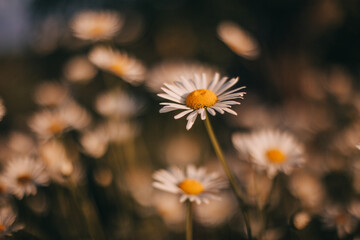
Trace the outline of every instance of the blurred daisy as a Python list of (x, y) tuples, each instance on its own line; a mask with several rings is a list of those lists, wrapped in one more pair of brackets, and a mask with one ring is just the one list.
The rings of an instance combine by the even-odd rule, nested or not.
[(305, 228), (311, 220), (311, 218), (312, 218), (310, 214), (304, 211), (303, 211), (295, 214), (293, 218), (293, 225), (294, 225), (296, 229), (301, 230)]
[(88, 111), (77, 103), (73, 101), (71, 101), (64, 105), (59, 108), (60, 114), (66, 123), (72, 128), (79, 130), (81, 130), (87, 127), (91, 122), (91, 116)]
[(42, 106), (54, 107), (58, 106), (65, 101), (69, 97), (67, 89), (61, 84), (57, 82), (46, 82), (41, 84), (36, 88), (34, 96), (35, 100), (36, 103)]
[(257, 42), (250, 34), (235, 23), (228, 21), (223, 21), (218, 25), (217, 29), (217, 33), (220, 39), (234, 52), (240, 56), (244, 57), (244, 58), (252, 60), (257, 58), (260, 54), (260, 50)]
[(149, 71), (145, 83), (148, 88), (153, 92), (158, 93), (161, 89), (164, 83), (172, 84), (175, 81), (179, 79), (179, 76), (183, 76), (185, 78), (192, 78), (196, 74), (201, 74), (203, 73), (208, 76), (212, 76), (220, 70), (212, 66), (204, 64), (194, 61), (183, 61), (169, 60), (158, 64)]
[(91, 40), (95, 41), (102, 40), (106, 40), (110, 39), (115, 36), (122, 27), (124, 22), (122, 17), (118, 13), (110, 11), (102, 11), (98, 12), (94, 11), (82, 11), (84, 12), (77, 13), (70, 22), (70, 26), (75, 36), (81, 39), (86, 40)]
[(2, 238), (6, 236), (10, 236), (15, 232), (22, 229), (23, 227), (22, 225), (16, 224), (15, 223), (17, 216), (13, 209), (10, 206), (0, 207), (0, 238)]
[(95, 107), (97, 111), (102, 115), (107, 117), (118, 118), (130, 118), (134, 116), (139, 113), (144, 106), (144, 103), (142, 102), (134, 96), (130, 95), (123, 91), (119, 90), (113, 90), (101, 94), (96, 98)]
[(222, 114), (226, 112), (237, 116), (237, 113), (231, 109), (231, 105), (236, 105), (241, 103), (232, 100), (237, 99), (243, 99), (245, 92), (238, 92), (246, 87), (242, 86), (232, 90), (228, 90), (238, 82), (238, 78), (233, 78), (228, 81), (227, 76), (220, 79), (220, 75), (216, 73), (212, 81), (208, 83), (206, 75), (203, 73), (201, 78), (196, 74), (194, 75), (194, 79), (187, 79), (181, 76), (181, 81), (177, 81), (172, 84), (164, 84), (166, 87), (161, 88), (165, 93), (158, 94), (158, 96), (174, 102), (164, 102), (159, 104), (165, 106), (160, 109), (160, 113), (170, 112), (176, 110), (183, 110), (173, 118), (178, 119), (188, 114), (187, 119), (188, 121), (186, 127), (187, 131), (192, 127), (198, 115), (201, 115), (201, 119), (205, 120), (207, 115), (206, 111), (215, 117), (216, 111)]
[(95, 158), (99, 158), (103, 156), (106, 152), (108, 148), (109, 137), (108, 136), (104, 127), (102, 126), (89, 130), (84, 132), (80, 139), (81, 146), (82, 146), (86, 154), (87, 154)]
[(6, 144), (7, 146), (14, 154), (19, 155), (25, 155), (29, 154), (34, 151), (35, 147), (35, 143), (33, 139), (27, 134), (20, 132), (14, 131), (9, 134), (8, 140)]
[(49, 177), (47, 172), (43, 163), (37, 160), (27, 157), (23, 157), (10, 160), (6, 165), (3, 174), (3, 179), (8, 191), (19, 199), (21, 199), (25, 196), (31, 195), (35, 195), (37, 192), (37, 186), (43, 186), (48, 185), (49, 181)]
[(358, 221), (345, 209), (343, 209), (337, 206), (328, 206), (322, 214), (322, 223), (323, 221), (325, 227), (330, 229), (335, 228), (339, 237), (343, 238), (354, 231), (355, 231), (357, 224)]
[(232, 140), (235, 147), (241, 152), (246, 152), (250, 157), (252, 162), (257, 165), (260, 170), (266, 170), (269, 177), (273, 177), (280, 171), (288, 174), (296, 167), (304, 163), (303, 151), (302, 147), (292, 136), (287, 133), (274, 130), (263, 130), (248, 135), (240, 134), (234, 134)]
[(69, 60), (64, 67), (64, 74), (66, 79), (72, 82), (77, 83), (85, 83), (89, 81), (93, 78), (94, 78), (97, 72), (97, 70), (89, 61), (86, 56), (78, 56)]
[(6, 113), (6, 109), (3, 103), (3, 101), (0, 97), (0, 122)]
[(183, 202), (187, 200), (191, 202), (195, 202), (198, 204), (205, 203), (209, 203), (209, 199), (220, 199), (217, 195), (219, 191), (227, 186), (227, 182), (220, 178), (217, 173), (207, 174), (205, 168), (197, 168), (192, 165), (188, 165), (185, 172), (177, 167), (172, 167), (168, 170), (160, 170), (156, 171), (153, 175), (154, 180), (153, 185), (155, 188), (172, 193), (180, 195), (180, 202)]
[(100, 46), (96, 46), (89, 54), (89, 60), (95, 65), (101, 69), (108, 71), (118, 76), (124, 80), (124, 81), (128, 82), (133, 85), (137, 85), (141, 84), (144, 80), (146, 69), (142, 63), (138, 60), (134, 58), (123, 52), (108, 47)]
[(61, 112), (57, 110), (53, 111), (48, 110), (44, 110), (36, 113), (29, 119), (28, 123), (29, 127), (41, 138), (46, 139), (50, 138), (54, 136), (62, 133), (70, 127), (66, 121), (65, 116), (61, 114)]

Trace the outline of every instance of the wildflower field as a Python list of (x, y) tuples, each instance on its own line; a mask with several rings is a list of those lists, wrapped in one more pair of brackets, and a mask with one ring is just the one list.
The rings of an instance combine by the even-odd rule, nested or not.
[(29, 240), (223, 240), (360, 240), (360, 2), (353, 0), (208, 0), (191, 1), (187, 0), (92, 0), (80, 1), (58, 0), (0, 0), (0, 239)]

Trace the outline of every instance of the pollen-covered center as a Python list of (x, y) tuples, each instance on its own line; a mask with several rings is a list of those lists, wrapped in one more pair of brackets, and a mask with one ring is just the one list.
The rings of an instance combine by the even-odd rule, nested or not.
[(49, 131), (52, 133), (56, 134), (62, 132), (64, 130), (65, 126), (65, 124), (63, 122), (59, 121), (55, 121), (51, 123), (49, 127)]
[(283, 163), (286, 159), (285, 153), (284, 155), (280, 150), (276, 149), (271, 149), (266, 152), (266, 156), (268, 160), (269, 161), (273, 163)]
[(196, 110), (202, 108), (210, 107), (214, 105), (217, 101), (217, 97), (215, 93), (208, 89), (199, 89), (192, 92), (186, 97), (186, 101), (185, 102), (187, 106), (191, 108)]
[(17, 181), (19, 185), (24, 185), (30, 183), (32, 180), (31, 176), (29, 175), (31, 174), (25, 173), (23, 174), (22, 174), (17, 177)]
[(204, 190), (203, 186), (199, 181), (192, 179), (186, 179), (183, 181), (178, 185), (180, 189), (181, 189), (187, 194), (196, 195), (202, 193)]
[(110, 70), (119, 75), (123, 75), (124, 73), (124, 68), (121, 64), (117, 63), (114, 64), (109, 67)]

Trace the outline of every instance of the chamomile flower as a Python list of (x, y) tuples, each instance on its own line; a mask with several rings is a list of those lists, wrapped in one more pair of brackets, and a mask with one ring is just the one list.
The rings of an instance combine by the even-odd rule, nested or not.
[(259, 47), (257, 42), (250, 34), (235, 23), (228, 21), (224, 21), (219, 24), (217, 28), (217, 32), (220, 39), (234, 52), (240, 56), (250, 60), (256, 59), (260, 53)]
[(185, 172), (181, 169), (176, 167), (172, 167), (168, 170), (159, 170), (154, 173), (153, 177), (155, 181), (153, 182), (153, 186), (158, 189), (168, 192), (180, 195), (180, 202), (183, 202), (187, 200), (191, 202), (195, 202), (198, 204), (205, 203), (209, 203), (209, 199), (216, 199), (220, 198), (216, 195), (219, 191), (227, 186), (227, 182), (220, 178), (218, 174), (216, 173), (207, 174), (205, 168), (197, 168), (192, 165), (188, 165)]
[(239, 152), (245, 152), (249, 155), (252, 162), (261, 170), (266, 170), (269, 177), (273, 177), (280, 171), (288, 174), (296, 167), (304, 163), (303, 151), (302, 147), (290, 134), (274, 130), (263, 130), (249, 135), (239, 134), (234, 134), (233, 139), (233, 143)]
[(214, 76), (213, 80), (208, 83), (206, 74), (202, 74), (201, 78), (196, 73), (193, 79), (181, 77), (181, 81), (177, 81), (172, 84), (163, 84), (166, 86), (161, 89), (166, 93), (157, 94), (158, 96), (174, 102), (164, 102), (159, 104), (165, 106), (160, 109), (160, 113), (170, 112), (176, 110), (183, 110), (173, 118), (178, 119), (188, 114), (187, 119), (188, 121), (186, 127), (187, 131), (192, 127), (198, 115), (200, 115), (202, 120), (205, 120), (207, 115), (206, 111), (215, 116), (217, 111), (222, 114), (226, 112), (234, 115), (238, 114), (230, 108), (233, 105), (241, 104), (233, 99), (243, 99), (245, 92), (241, 92), (240, 90), (245, 88), (244, 86), (229, 90), (233, 86), (238, 82), (238, 78), (233, 78), (228, 81), (227, 77), (220, 78), (220, 76), (217, 72)]
[(15, 232), (22, 229), (24, 226), (20, 224), (16, 224), (15, 222), (17, 217), (17, 215), (12, 208), (13, 207), (7, 206), (0, 208), (0, 238), (2, 238), (6, 236), (10, 236)]
[(81, 39), (86, 40), (90, 40), (94, 41), (111, 39), (122, 27), (124, 22), (122, 17), (118, 13), (110, 11), (102, 11), (98, 12), (94, 11), (84, 11), (75, 15), (70, 24), (71, 29), (72, 29), (75, 36)]
[(3, 179), (7, 187), (7, 191), (15, 196), (19, 199), (21, 199), (25, 196), (31, 195), (35, 195), (37, 192), (37, 186), (43, 186), (48, 185), (49, 181), (49, 177), (47, 172), (43, 163), (39, 161), (29, 157), (23, 157), (10, 160), (5, 167), (3, 175)]
[(142, 63), (138, 60), (128, 55), (127, 53), (118, 51), (109, 47), (99, 46), (93, 49), (89, 54), (89, 60), (95, 65), (101, 69), (112, 73), (120, 77), (125, 81), (133, 85), (138, 85), (142, 83), (145, 77), (146, 69)]

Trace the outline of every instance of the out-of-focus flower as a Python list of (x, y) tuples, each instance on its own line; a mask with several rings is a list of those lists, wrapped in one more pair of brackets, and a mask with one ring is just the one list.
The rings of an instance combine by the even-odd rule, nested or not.
[(197, 221), (201, 223), (202, 225), (211, 227), (219, 225), (223, 223), (232, 216), (236, 213), (237, 206), (237, 202), (233, 194), (228, 193), (220, 194), (221, 201), (213, 201), (209, 204), (203, 204), (195, 206), (195, 214)]
[(17, 215), (14, 211), (10, 206), (0, 207), (0, 237), (2, 238), (6, 236), (10, 236), (15, 232), (21, 230), (24, 226), (20, 224), (16, 224), (15, 222), (17, 217)]
[(321, 205), (324, 199), (324, 190), (322, 185), (315, 175), (302, 171), (291, 176), (289, 183), (289, 187), (291, 192), (295, 197), (299, 198), (303, 206), (311, 211), (318, 211), (321, 209)]
[(183, 223), (185, 220), (185, 212), (186, 212), (184, 204), (180, 203), (178, 197), (172, 194), (165, 192), (155, 192), (152, 198), (153, 205), (156, 209), (159, 214), (165, 222), (169, 227), (175, 230), (178, 230), (183, 227)]
[(75, 129), (80, 130), (86, 127), (90, 124), (91, 120), (90, 114), (83, 108), (74, 102), (70, 102), (67, 104), (63, 105), (58, 108), (51, 110), (46, 109), (36, 113), (29, 119), (28, 123), (31, 129), (41, 138), (46, 140), (56, 135), (60, 135), (66, 131), (71, 129)]
[(149, 169), (135, 167), (137, 168), (131, 169), (132, 170), (126, 172), (125, 177), (126, 185), (128, 190), (136, 201), (143, 206), (151, 206), (152, 204), (152, 197), (153, 189), (151, 188), (152, 182), (151, 173)]
[(232, 139), (234, 145), (238, 151), (248, 153), (250, 157), (250, 161), (254, 163), (260, 170), (266, 170), (269, 177), (273, 177), (280, 171), (289, 174), (296, 167), (302, 165), (305, 161), (303, 154), (303, 148), (290, 134), (276, 130), (263, 130), (248, 135), (240, 134), (234, 134)]
[(168, 170), (159, 170), (153, 174), (154, 181), (153, 186), (158, 189), (172, 193), (180, 195), (180, 202), (183, 202), (187, 200), (194, 202), (194, 201), (198, 204), (205, 203), (209, 203), (209, 199), (218, 199), (217, 193), (222, 189), (227, 186), (227, 182), (223, 179), (216, 173), (207, 174), (205, 168), (197, 168), (192, 165), (188, 165), (185, 172), (177, 167), (172, 167)]
[(85, 153), (95, 158), (99, 158), (103, 156), (107, 150), (108, 146), (109, 138), (104, 126), (100, 126), (90, 130), (85, 131), (81, 137), (80, 141)]
[(0, 97), (0, 122), (6, 113), (6, 109), (3, 103), (3, 101)]
[(16, 155), (27, 155), (34, 151), (35, 143), (33, 139), (28, 135), (24, 133), (15, 131), (14, 131), (12, 132), (11, 132), (8, 138), (7, 145), (10, 150)]
[(303, 211), (295, 214), (293, 218), (293, 223), (296, 229), (301, 230), (305, 228), (311, 220), (311, 217), (309, 213)]
[(86, 109), (81, 106), (77, 103), (73, 101), (70, 101), (70, 102), (62, 106), (59, 110), (60, 111), (63, 118), (68, 125), (72, 128), (79, 130), (81, 130), (87, 127), (91, 122), (91, 116)]
[(184, 166), (188, 164), (193, 164), (200, 159), (201, 153), (201, 147), (200, 142), (196, 137), (192, 137), (185, 135), (177, 135), (170, 138), (165, 140), (167, 141), (161, 147), (163, 150), (165, 159), (170, 165)]
[(113, 91), (106, 92), (101, 94), (96, 98), (95, 107), (98, 112), (104, 116), (109, 117), (123, 119), (130, 118), (138, 114), (144, 106), (144, 103), (142, 102), (134, 96), (130, 95), (123, 91), (119, 90), (111, 90)]
[(203, 73), (208, 76), (213, 76), (216, 72), (220, 71), (215, 67), (198, 62), (194, 61), (184, 61), (168, 60), (170, 61), (165, 61), (159, 64), (154, 67), (148, 72), (147, 79), (145, 82), (146, 86), (153, 92), (157, 93), (160, 92), (163, 85), (165, 83), (171, 84), (180, 79), (180, 75), (187, 79), (193, 78), (195, 73), (200, 75)]
[(33, 131), (41, 138), (46, 139), (50, 138), (56, 135), (62, 134), (65, 131), (69, 129), (70, 125), (66, 122), (65, 117), (62, 113), (62, 112), (57, 109), (53, 111), (48, 110), (44, 110), (36, 113), (29, 119), (28, 124)]
[(334, 95), (341, 102), (351, 102), (353, 99), (353, 91), (354, 87), (352, 85), (352, 80), (353, 80), (350, 74), (343, 69), (339, 67), (332, 67), (330, 71), (328, 79), (328, 83), (326, 86), (328, 87), (328, 91)]
[(358, 221), (345, 209), (340, 208), (342, 207), (336, 206), (327, 206), (321, 216), (325, 227), (330, 228), (335, 228), (339, 237), (343, 238), (349, 234), (350, 234), (356, 229), (357, 223)]
[(74, 164), (71, 158), (68, 157), (65, 146), (58, 141), (54, 140), (50, 140), (44, 144), (39, 147), (39, 154), (41, 159), (45, 164), (50, 176), (53, 181), (60, 183), (64, 183), (66, 178), (68, 178), (74, 171)]
[(107, 40), (113, 38), (122, 27), (124, 22), (122, 17), (116, 12), (110, 11), (84, 11), (76, 14), (71, 21), (70, 26), (75, 36), (81, 39), (86, 40), (98, 41), (99, 40)]
[(240, 27), (240, 26), (233, 22), (227, 21), (223, 21), (218, 25), (217, 30), (218, 35), (221, 40), (234, 52), (240, 56), (244, 57), (244, 58), (252, 60), (257, 58), (260, 54), (260, 50), (257, 41), (250, 35), (251, 34)]
[(54, 107), (58, 106), (66, 100), (67, 100), (69, 96), (68, 94), (68, 90), (61, 84), (57, 82), (44, 82), (37, 87), (35, 91), (34, 97), (36, 103), (42, 106)]
[(136, 86), (141, 84), (144, 80), (146, 72), (145, 66), (138, 60), (134, 58), (123, 52), (113, 49), (109, 47), (101, 46), (96, 46), (89, 54), (89, 60), (95, 65), (101, 69), (112, 73), (118, 76), (127, 82), (131, 84)]
[(213, 79), (209, 84), (204, 73), (200, 79), (199, 75), (195, 74), (193, 79), (188, 79), (181, 77), (181, 81), (177, 81), (172, 84), (163, 84), (166, 86), (161, 89), (166, 93), (157, 94), (158, 96), (173, 102), (164, 102), (159, 104), (164, 106), (160, 109), (160, 113), (164, 113), (176, 110), (182, 110), (182, 112), (174, 116), (176, 120), (188, 114), (187, 119), (188, 121), (186, 127), (187, 131), (192, 127), (198, 115), (200, 115), (202, 120), (205, 120), (207, 115), (206, 111), (215, 117), (216, 111), (222, 114), (226, 112), (234, 115), (238, 114), (230, 108), (233, 105), (241, 104), (237, 102), (233, 99), (242, 99), (246, 92), (238, 92), (246, 87), (241, 87), (230, 90), (228, 90), (238, 82), (238, 78), (233, 78), (228, 81), (227, 77), (220, 78), (220, 74), (215, 74)]
[(106, 187), (110, 185), (112, 183), (113, 179), (113, 175), (111, 169), (106, 167), (95, 168), (93, 175), (95, 181), (99, 186)]
[(3, 174), (3, 179), (5, 183), (8, 192), (14, 195), (19, 199), (21, 199), (25, 196), (31, 195), (35, 195), (37, 192), (37, 186), (44, 186), (48, 185), (49, 181), (49, 177), (47, 172), (43, 163), (39, 161), (29, 157), (22, 157), (13, 159), (7, 162)]
[(64, 75), (66, 79), (72, 82), (79, 83), (86, 83), (88, 82), (96, 76), (97, 70), (89, 61), (87, 57), (83, 56), (78, 56), (69, 60), (64, 67), (63, 72), (64, 70)]

